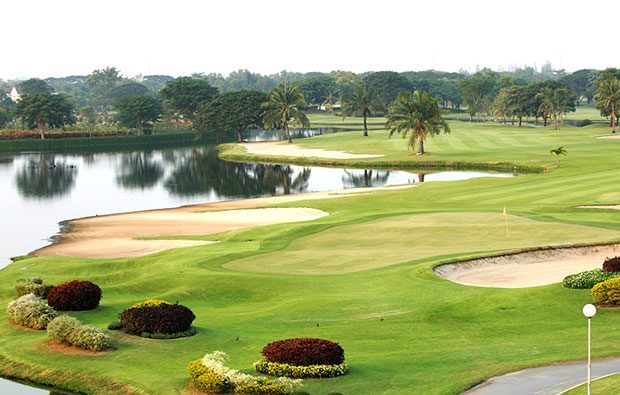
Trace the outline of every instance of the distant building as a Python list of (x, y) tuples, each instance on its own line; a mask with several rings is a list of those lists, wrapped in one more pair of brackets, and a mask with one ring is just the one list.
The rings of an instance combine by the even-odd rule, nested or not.
[(8, 95), (14, 103), (20, 100), (21, 99), (21, 95), (18, 92), (16, 88), (17, 87), (13, 87), (11, 91)]

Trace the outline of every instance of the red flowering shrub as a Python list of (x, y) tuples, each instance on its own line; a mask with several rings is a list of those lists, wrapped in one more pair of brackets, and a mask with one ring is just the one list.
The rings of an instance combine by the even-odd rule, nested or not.
[(297, 338), (273, 342), (264, 347), (262, 353), (266, 358), (267, 362), (275, 362), (298, 366), (323, 365), (337, 365), (344, 362), (344, 351), (339, 344), (327, 340), (311, 338)]
[[(50, 139), (64, 138), (83, 137), (121, 136), (129, 134), (122, 131), (73, 131), (53, 130), (45, 131), (45, 138)], [(41, 139), (39, 130), (0, 130), (0, 140), (10, 140), (33, 139)]]
[(119, 316), (125, 330), (128, 334), (141, 335), (144, 333), (171, 334), (187, 331), (196, 317), (189, 308), (181, 305), (162, 304), (154, 307), (148, 307), (130, 308), (122, 312)]
[(620, 272), (620, 257), (618, 256), (611, 258), (607, 257), (605, 260), (603, 264), (603, 270), (607, 272)]
[(48, 304), (56, 310), (65, 311), (72, 311), (91, 310), (96, 308), (99, 304), (102, 294), (100, 287), (89, 281), (80, 281), (77, 280), (53, 287), (49, 292), (48, 297)]

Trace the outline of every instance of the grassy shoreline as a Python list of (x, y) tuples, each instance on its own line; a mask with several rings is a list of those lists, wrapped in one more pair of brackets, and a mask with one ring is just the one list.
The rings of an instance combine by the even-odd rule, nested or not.
[[(230, 354), (232, 367), (249, 373), (263, 346), (272, 341), (294, 337), (320, 337), (341, 343), (351, 370), (347, 376), (326, 380), (307, 380), (302, 390), (315, 394), (337, 391), (345, 394), (410, 393), (458, 393), (487, 378), (518, 369), (586, 358), (580, 347), (583, 335), (582, 305), (592, 302), (588, 290), (567, 290), (559, 284), (520, 289), (478, 288), (455, 284), (437, 277), (431, 269), (440, 263), (559, 243), (598, 243), (620, 239), (620, 210), (576, 209), (579, 204), (618, 204), (616, 157), (619, 141), (594, 139), (610, 130), (594, 125), (582, 128), (566, 127), (559, 131), (495, 125), (453, 125), (453, 134), (438, 136), (427, 144), (431, 161), (502, 162), (549, 169), (549, 173), (525, 174), (519, 177), (470, 179), (465, 181), (422, 183), (413, 188), (328, 199), (285, 203), (278, 207), (312, 207), (332, 214), (308, 223), (271, 225), (208, 236), (221, 243), (165, 251), (140, 258), (92, 259), (46, 257), (17, 261), (0, 271), (0, 303), (11, 301), (14, 281), (25, 276), (41, 276), (49, 284), (79, 279), (93, 281), (103, 288), (102, 306), (93, 312), (71, 313), (83, 322), (103, 329), (125, 308), (149, 297), (178, 301), (196, 313), (197, 336), (167, 341), (119, 336), (117, 350), (92, 361), (85, 357), (60, 355), (42, 348), (46, 334), (23, 331), (8, 325), (4, 309), (0, 313), (0, 347), (3, 357), (97, 378), (108, 378), (150, 393), (175, 394), (187, 389), (186, 363), (216, 349)], [(424, 162), (406, 149), (406, 142), (399, 138), (387, 139), (384, 131), (372, 131), (368, 139), (354, 133), (339, 133), (295, 141), (306, 147), (386, 155), (363, 162), (370, 168), (380, 161)], [(619, 355), (615, 330), (620, 324), (620, 313), (604, 309), (597, 314), (595, 357)], [(557, 169), (548, 149), (555, 145), (564, 145), (568, 152)], [(502, 208), (507, 206), (512, 236), (506, 237)], [(33, 264), (26, 272), (20, 268)]]

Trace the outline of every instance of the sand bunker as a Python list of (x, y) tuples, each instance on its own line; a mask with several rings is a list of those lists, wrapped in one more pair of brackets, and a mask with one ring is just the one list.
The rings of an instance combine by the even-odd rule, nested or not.
[(521, 288), (544, 285), (561, 282), (565, 276), (583, 271), (600, 268), (605, 258), (620, 254), (620, 244), (581, 247), (572, 247), (544, 249), (493, 257), (483, 258), (441, 265), (434, 268), (434, 272), (441, 277), (460, 284), (484, 287), (513, 288)]
[(620, 139), (620, 135), (611, 135), (607, 136), (601, 136), (595, 138), (599, 139)]
[(112, 258), (141, 256), (173, 248), (193, 246), (214, 243), (210, 241), (176, 240), (135, 240), (143, 237), (205, 235), (256, 226), (313, 220), (328, 215), (325, 211), (309, 208), (255, 208), (257, 207), (295, 201), (343, 197), (357, 193), (413, 187), (414, 185), (395, 187), (358, 188), (339, 191), (311, 193), (193, 205), (170, 209), (153, 210), (76, 219), (68, 222), (69, 232), (62, 235), (57, 243), (32, 252), (33, 256), (67, 256), (93, 258)]
[(247, 153), (260, 155), (273, 156), (314, 157), (336, 159), (354, 159), (380, 157), (384, 155), (371, 155), (353, 154), (342, 151), (330, 151), (322, 149), (316, 149), (304, 148), (296, 144), (290, 144), (286, 142), (279, 141), (275, 142), (243, 143), (239, 145), (245, 148)]
[(606, 209), (613, 209), (620, 210), (620, 205), (588, 205), (584, 206), (576, 206), (576, 208), (587, 208)]

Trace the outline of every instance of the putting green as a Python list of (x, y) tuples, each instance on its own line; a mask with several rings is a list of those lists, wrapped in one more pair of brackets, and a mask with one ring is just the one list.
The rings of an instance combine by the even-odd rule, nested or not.
[(609, 240), (620, 237), (620, 232), (586, 226), (558, 223), (543, 222), (513, 215), (507, 216), (508, 230), (506, 226), (506, 218), (501, 213), (477, 212), (440, 212), (394, 216), (362, 223), (339, 226), (294, 240), (282, 250), (231, 261), (225, 264), (225, 268), (247, 272), (298, 275), (326, 275), (359, 272), (393, 265), (460, 253), (492, 252), (562, 243), (582, 243)]

